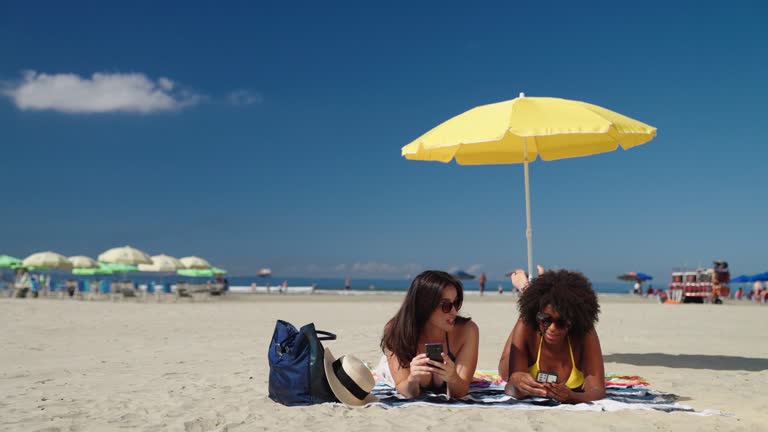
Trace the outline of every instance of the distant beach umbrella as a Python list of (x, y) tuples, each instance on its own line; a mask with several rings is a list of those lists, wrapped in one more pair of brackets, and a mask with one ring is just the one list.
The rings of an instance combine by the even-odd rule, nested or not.
[(149, 255), (142, 251), (128, 246), (118, 247), (108, 250), (98, 256), (98, 261), (108, 263), (117, 263), (133, 265), (146, 264), (152, 264), (152, 260)]
[(185, 268), (190, 269), (208, 269), (212, 267), (210, 263), (204, 259), (196, 256), (187, 256), (189, 257), (184, 257), (179, 260), (183, 264)]
[(18, 266), (22, 264), (22, 260), (8, 255), (0, 255), (0, 268), (9, 267), (14, 267)]
[(108, 264), (104, 263), (97, 263), (97, 267), (87, 268), (74, 268), (72, 271), (73, 274), (78, 275), (107, 275), (112, 274), (115, 272), (109, 268)]
[(95, 260), (89, 257), (85, 256), (72, 256), (67, 259), (72, 263), (72, 268), (95, 268), (99, 267), (99, 263)]
[(765, 272), (761, 273), (751, 276), (752, 281), (768, 281), (768, 272)]
[(139, 271), (150, 272), (175, 272), (180, 269), (186, 268), (184, 264), (177, 258), (163, 254), (151, 256), (152, 262), (151, 264), (139, 264), (138, 269)]
[(64, 255), (49, 251), (32, 254), (22, 261), (23, 267), (38, 269), (72, 269), (72, 264)]
[(460, 270), (458, 270), (452, 275), (455, 277), (460, 280), (470, 280), (475, 279), (475, 276), (464, 271)]
[(654, 279), (650, 275), (640, 272), (630, 272), (617, 276), (617, 279), (625, 281), (640, 282), (640, 283), (649, 280)]
[(215, 267), (213, 267), (206, 269), (193, 269), (195, 268), (187, 269), (181, 269), (176, 272), (181, 276), (194, 277), (212, 277), (221, 274), (226, 274), (227, 272), (226, 270)]
[(446, 163), (454, 160), (461, 165), (506, 164), (524, 164), (526, 212), (526, 229), (528, 260), (528, 274), (533, 275), (532, 237), (529, 177), (528, 164), (535, 161), (539, 156), (545, 161), (586, 156), (613, 151), (620, 147), (627, 149), (646, 143), (656, 136), (656, 128), (599, 106), (577, 101), (547, 97), (527, 97), (521, 92), (520, 97), (510, 100), (476, 107), (452, 118), (433, 128), (401, 149), (401, 155), (410, 160), (438, 161)]
[(753, 280), (751, 276), (747, 275), (741, 275), (739, 276), (731, 279), (730, 282), (733, 283), (744, 283), (753, 282)]
[(134, 272), (138, 271), (138, 267), (136, 265), (121, 263), (111, 263), (107, 262), (105, 263), (101, 263), (103, 267), (108, 269), (114, 273), (125, 273)]

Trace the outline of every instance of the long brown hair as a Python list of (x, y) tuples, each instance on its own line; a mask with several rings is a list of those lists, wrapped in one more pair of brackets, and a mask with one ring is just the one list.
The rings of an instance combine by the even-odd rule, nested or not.
[[(414, 278), (399, 310), (391, 320), (386, 324), (380, 345), (383, 351), (387, 350), (397, 356), (401, 368), (409, 368), (410, 363), (418, 351), (418, 339), (431, 315), (438, 306), (442, 298), (442, 290), (448, 286), (455, 286), (457, 293), (457, 301), (460, 306), (463, 302), (463, 286), (461, 282), (446, 272), (433, 270), (423, 272)], [(470, 318), (456, 316), (456, 325), (470, 320)]]

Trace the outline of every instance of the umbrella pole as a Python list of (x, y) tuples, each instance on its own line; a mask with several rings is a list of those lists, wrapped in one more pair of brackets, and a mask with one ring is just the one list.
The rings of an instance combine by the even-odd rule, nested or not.
[(527, 145), (527, 138), (523, 136), (524, 164), (525, 194), (526, 204), (526, 227), (527, 249), (528, 270), (529, 280), (533, 279), (533, 274), (532, 270), (533, 266), (532, 249), (532, 232), (531, 221), (530, 198), (529, 173)]

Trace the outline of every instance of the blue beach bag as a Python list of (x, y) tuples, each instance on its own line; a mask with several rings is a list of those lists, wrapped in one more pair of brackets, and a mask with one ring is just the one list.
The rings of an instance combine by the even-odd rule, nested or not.
[(328, 402), (338, 402), (327, 382), (324, 365), (324, 349), (320, 341), (335, 340), (337, 335), (316, 329), (313, 323), (307, 324), (298, 330), (291, 324), (285, 321), (277, 320), (268, 353), (270, 371), (269, 376), (269, 397), (275, 401), (288, 406), (309, 405)]

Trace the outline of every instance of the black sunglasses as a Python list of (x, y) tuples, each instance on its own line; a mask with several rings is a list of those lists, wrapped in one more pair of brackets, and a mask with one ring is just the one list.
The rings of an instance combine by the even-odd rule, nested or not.
[(461, 307), (461, 303), (458, 299), (452, 302), (448, 300), (441, 300), (439, 304), (440, 308), (443, 313), (450, 313), (452, 308), (456, 308), (457, 313)]
[(570, 328), (572, 324), (570, 320), (567, 320), (561, 317), (555, 320), (550, 314), (544, 312), (540, 312), (536, 314), (536, 318), (541, 328), (545, 329), (549, 328), (553, 322), (557, 328), (562, 329), (566, 329)]

